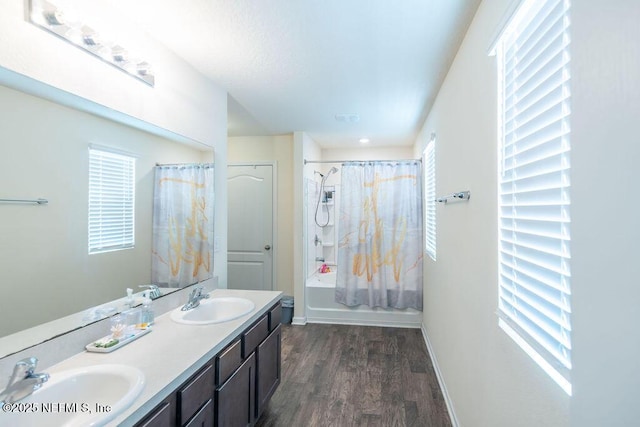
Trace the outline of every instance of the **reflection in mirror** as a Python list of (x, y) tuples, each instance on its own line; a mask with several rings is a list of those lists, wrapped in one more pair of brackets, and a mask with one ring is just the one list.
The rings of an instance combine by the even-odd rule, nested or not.
[[(48, 204), (0, 203), (0, 269), (2, 273), (0, 307), (0, 338), (75, 313), (87, 313), (87, 309), (125, 296), (127, 287), (139, 292), (138, 286), (152, 283), (152, 268), (154, 177), (156, 164), (195, 163), (213, 163), (212, 148), (196, 143), (187, 145), (5, 87), (0, 85), (0, 144), (2, 151), (0, 158), (0, 199), (48, 199)], [(130, 153), (135, 159), (135, 190), (133, 234), (133, 244), (131, 248), (90, 253), (88, 248), (89, 210), (89, 148), (92, 144)], [(207, 277), (211, 276), (213, 261), (209, 259)], [(209, 220), (213, 224), (213, 205), (211, 200)], [(112, 314), (108, 303), (103, 314)], [(205, 236), (213, 241), (213, 229)], [(0, 358), (9, 350), (2, 347)], [(67, 328), (82, 326), (72, 322)], [(209, 183), (213, 189), (213, 177)]]
[(157, 165), (155, 169), (154, 201), (153, 216), (152, 283), (165, 287), (182, 287), (212, 278), (213, 230), (213, 164), (197, 163), (198, 164)]

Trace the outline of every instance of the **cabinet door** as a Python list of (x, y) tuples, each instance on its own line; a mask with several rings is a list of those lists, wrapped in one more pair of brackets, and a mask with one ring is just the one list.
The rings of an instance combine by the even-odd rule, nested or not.
[(216, 397), (215, 401), (216, 409), (215, 414), (216, 426), (221, 427), (243, 427), (250, 426), (255, 420), (255, 397), (256, 363), (255, 354), (251, 354), (232, 376), (221, 386), (216, 391)]
[(257, 359), (257, 384), (256, 388), (257, 402), (257, 416), (260, 416), (269, 400), (279, 385), (281, 377), (281, 328), (279, 324), (272, 333), (259, 345), (256, 353)]
[(184, 427), (209, 427), (213, 425), (214, 412), (213, 409), (213, 403), (211, 398), (200, 410)]
[(163, 402), (154, 409), (141, 421), (136, 424), (135, 427), (174, 427), (177, 425), (176, 418), (176, 393), (171, 393)]

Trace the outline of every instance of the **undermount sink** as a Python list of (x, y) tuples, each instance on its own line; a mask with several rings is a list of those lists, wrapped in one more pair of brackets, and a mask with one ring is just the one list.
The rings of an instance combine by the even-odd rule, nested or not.
[(180, 308), (175, 309), (171, 314), (171, 319), (178, 323), (199, 325), (219, 323), (230, 321), (243, 316), (251, 312), (255, 307), (254, 303), (248, 299), (235, 297), (214, 297), (207, 299), (203, 299), (197, 307), (183, 312)]
[(52, 372), (49, 380), (38, 390), (26, 398), (12, 404), (13, 411), (0, 413), (0, 425), (13, 427), (58, 426), (72, 427), (79, 426), (103, 426), (130, 406), (143, 390), (145, 382), (144, 375), (140, 370), (129, 366), (128, 365), (98, 365), (58, 372)]

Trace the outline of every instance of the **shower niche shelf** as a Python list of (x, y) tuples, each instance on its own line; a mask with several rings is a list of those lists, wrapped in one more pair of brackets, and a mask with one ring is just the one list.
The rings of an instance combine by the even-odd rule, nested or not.
[(337, 232), (337, 213), (339, 209), (340, 202), (337, 197), (337, 186), (333, 185), (326, 185), (320, 194), (318, 191), (320, 189), (316, 186), (316, 192), (312, 195), (313, 199), (309, 201), (309, 206), (313, 206), (316, 211), (317, 220), (314, 225), (315, 227), (310, 233), (312, 237), (316, 235), (322, 243), (316, 245), (315, 256), (318, 259), (322, 259), (322, 263), (331, 264), (335, 264), (337, 256), (336, 243), (338, 239)]

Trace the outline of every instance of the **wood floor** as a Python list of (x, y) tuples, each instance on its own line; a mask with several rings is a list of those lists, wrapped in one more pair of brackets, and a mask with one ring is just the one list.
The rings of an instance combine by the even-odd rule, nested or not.
[(283, 326), (282, 347), (282, 380), (269, 405), (258, 422), (258, 427), (296, 427), (327, 426), (338, 427), (361, 426), (372, 427), (413, 426), (428, 427), (451, 426), (446, 407), (429, 357), (420, 330), (414, 329), (312, 324), (304, 326)]

